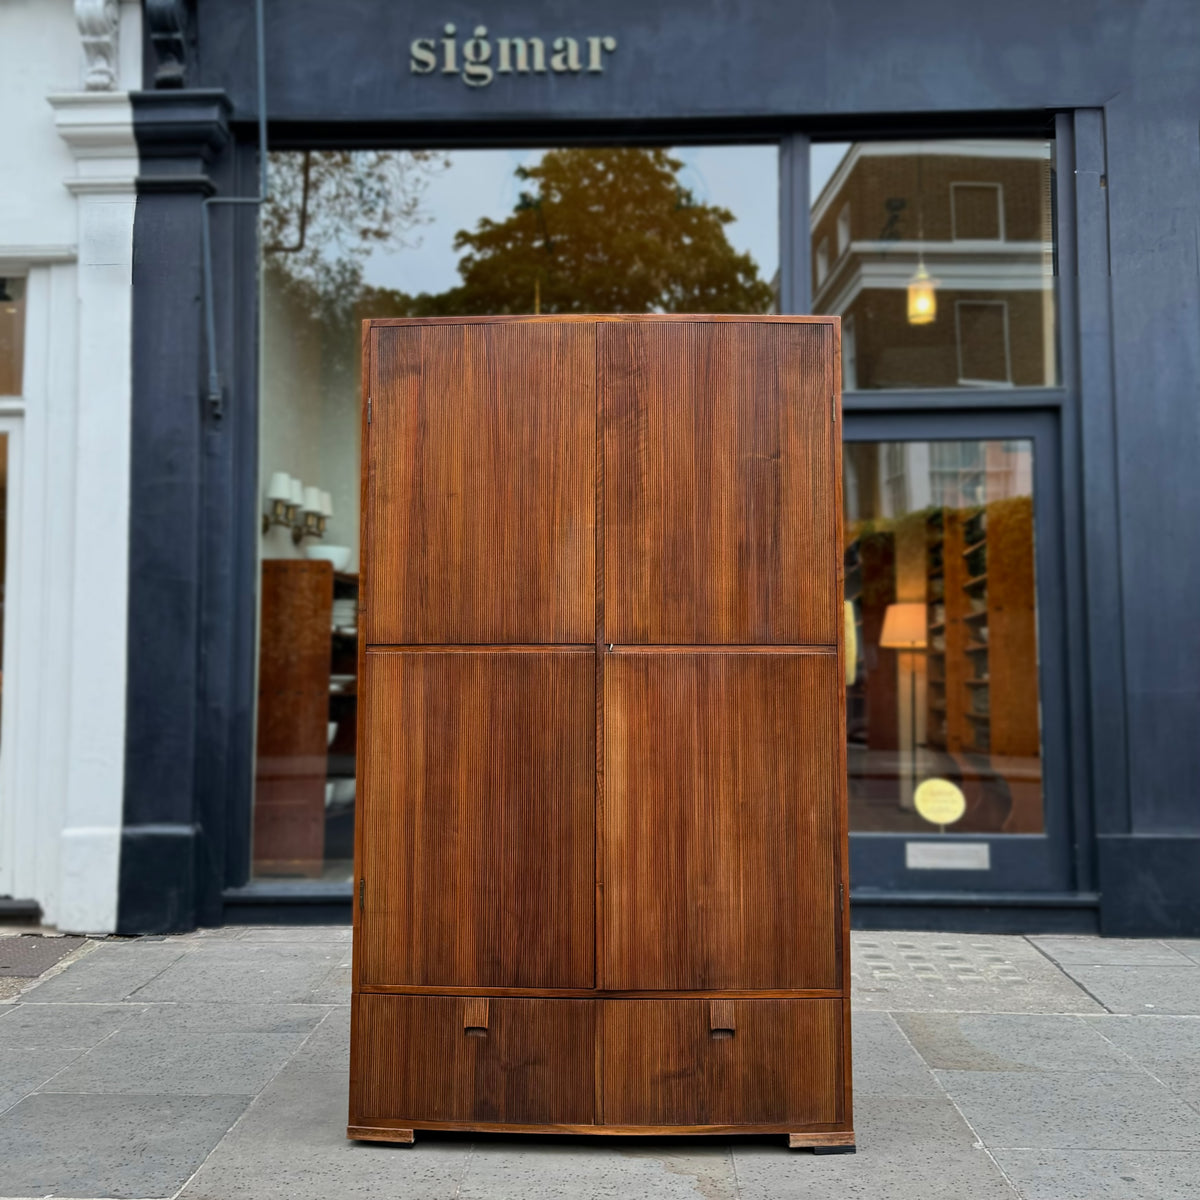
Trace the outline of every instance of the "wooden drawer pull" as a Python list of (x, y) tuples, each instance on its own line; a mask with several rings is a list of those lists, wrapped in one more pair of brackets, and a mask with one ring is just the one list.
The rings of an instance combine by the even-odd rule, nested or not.
[(736, 1029), (734, 1003), (729, 1000), (710, 1000), (709, 1009), (710, 1034), (713, 1039), (733, 1038)]
[(489, 1002), (487, 997), (470, 997), (465, 1000), (464, 1011), (464, 1032), (466, 1036), (483, 1037), (487, 1036), (489, 1013)]

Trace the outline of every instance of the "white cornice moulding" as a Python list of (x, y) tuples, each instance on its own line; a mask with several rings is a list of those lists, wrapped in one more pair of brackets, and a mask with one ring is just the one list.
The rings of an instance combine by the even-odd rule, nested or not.
[(0, 244), (0, 272), (17, 273), (33, 266), (50, 265), (60, 263), (70, 263), (77, 260), (77, 248), (72, 245), (22, 245)]
[(120, 176), (81, 175), (64, 180), (64, 185), (73, 195), (112, 195), (117, 194), (131, 196), (136, 194), (136, 182), (132, 175)]
[(54, 111), (57, 130), (78, 158), (132, 159), (131, 178), (137, 169), (137, 145), (133, 130), (132, 108), (127, 92), (88, 92), (51, 94), (46, 98)]
[[(1012, 291), (1046, 293), (1052, 289), (1053, 281), (1045, 272), (1040, 259), (1017, 259), (1004, 263), (981, 263), (969, 260), (938, 263), (932, 274), (941, 291), (995, 293)], [(871, 256), (855, 257), (851, 269), (838, 271), (814, 294), (813, 307), (816, 312), (840, 315), (845, 313), (861, 292), (871, 290), (907, 290), (918, 261), (915, 256), (908, 260), (882, 259)], [(835, 282), (839, 285), (835, 293), (832, 286)]]

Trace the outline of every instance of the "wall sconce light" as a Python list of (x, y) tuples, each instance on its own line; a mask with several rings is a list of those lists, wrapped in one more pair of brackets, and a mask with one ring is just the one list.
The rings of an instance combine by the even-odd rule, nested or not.
[(320, 538), (324, 536), (328, 520), (333, 514), (330, 494), (315, 487), (305, 485), (285, 472), (274, 472), (271, 478), (266, 497), (268, 507), (262, 518), (262, 530), (264, 537), (272, 526), (290, 528), (293, 543), (298, 546), (305, 537)]
[[(302, 506), (303, 523), (300, 536), (322, 537), (325, 531), (327, 518), (327, 493), (308, 485), (303, 492), (304, 498)], [(301, 538), (297, 537), (297, 543)]]
[(907, 287), (907, 320), (910, 325), (923, 325), (931, 323), (935, 320), (937, 312), (936, 286), (938, 281), (929, 276), (922, 259)]
[(292, 497), (292, 479), (286, 472), (274, 472), (271, 478), (267, 493), (268, 510), (262, 516), (262, 531), (264, 536), (272, 526), (293, 527), (296, 512)]

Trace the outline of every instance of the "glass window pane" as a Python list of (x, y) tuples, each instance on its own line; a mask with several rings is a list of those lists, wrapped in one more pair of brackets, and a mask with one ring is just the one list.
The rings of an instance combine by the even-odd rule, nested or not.
[(365, 317), (610, 312), (768, 312), (776, 309), (778, 284), (778, 149), (773, 145), (427, 152), (334, 150), (272, 154), (270, 203), (263, 210), (262, 347), (260, 466), (263, 513), (257, 768), (253, 858), (255, 875), (351, 877), (355, 774), (359, 479), (360, 322)]
[(13, 396), (20, 395), (23, 390), (23, 367), (25, 300), (25, 279), (17, 277), (0, 277), (0, 395)]
[[(844, 365), (845, 386), (860, 389), (1053, 386), (1058, 382), (1054, 278), (1053, 203), (1054, 143), (1039, 139), (943, 140), (915, 142), (869, 142), (813, 145), (812, 154), (813, 311), (854, 320), (853, 363)], [(830, 263), (828, 247), (837, 243), (837, 259)]]
[(3, 687), (3, 673), (5, 665), (3, 659), (3, 647), (4, 610), (6, 602), (7, 580), (7, 508), (9, 467), (8, 446), (8, 434), (0, 434), (0, 702), (5, 695)]
[[(854, 622), (856, 652), (848, 668), (847, 718), (851, 831), (869, 832), (1035, 833), (1043, 830), (1043, 812), (1034, 564), (1033, 451), (1031, 440), (1002, 441), (848, 442), (844, 448), (846, 618)], [(933, 805), (923, 817), (920, 786), (930, 780), (947, 782), (962, 795), (961, 814)], [(957, 795), (939, 783), (941, 794)]]

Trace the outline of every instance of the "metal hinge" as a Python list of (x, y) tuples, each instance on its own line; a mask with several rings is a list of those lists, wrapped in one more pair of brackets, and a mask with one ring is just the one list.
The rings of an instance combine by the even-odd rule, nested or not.
[(844, 887), (844, 883), (839, 883), (839, 912), (844, 911), (845, 904)]
[(370, 425), (372, 420), (372, 397), (368, 395), (367, 406), (367, 424)]
[(363, 911), (365, 906), (365, 878), (360, 878), (358, 893), (359, 907), (360, 911)]

